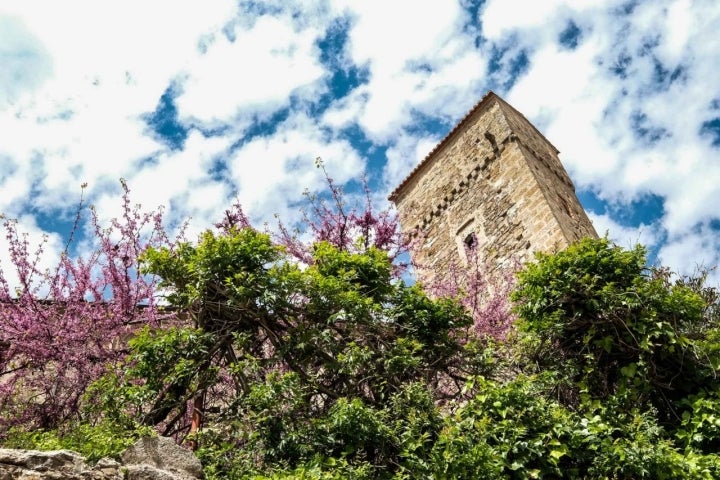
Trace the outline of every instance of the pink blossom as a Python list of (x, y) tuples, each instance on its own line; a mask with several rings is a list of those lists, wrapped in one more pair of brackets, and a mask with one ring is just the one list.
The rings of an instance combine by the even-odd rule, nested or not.
[(10, 267), (16, 274), (20, 284), (12, 290), (4, 270), (0, 270), (0, 409), (0, 431), (15, 424), (22, 424), (28, 427), (49, 428), (78, 413), (81, 397), (87, 386), (103, 374), (108, 363), (118, 360), (124, 353), (122, 340), (139, 324), (157, 324), (160, 318), (155, 300), (156, 279), (144, 277), (138, 273), (138, 256), (149, 246), (173, 246), (162, 227), (162, 210), (146, 212), (130, 204), (128, 187), (123, 180), (123, 214), (121, 218), (112, 220), (107, 228), (102, 226), (95, 211), (91, 208), (90, 222), (95, 250), (83, 257), (72, 258), (69, 251), (86, 210), (81, 200), (70, 236), (54, 268), (44, 271), (38, 267), (47, 245), (46, 237), (35, 251), (30, 251), (27, 235), (19, 232), (17, 222), (5, 219), (3, 226), (9, 246)]

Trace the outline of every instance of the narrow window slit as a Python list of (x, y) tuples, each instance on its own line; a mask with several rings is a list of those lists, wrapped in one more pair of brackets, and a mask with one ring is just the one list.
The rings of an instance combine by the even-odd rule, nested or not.
[(463, 240), (464, 245), (467, 251), (471, 251), (469, 252), (475, 251), (478, 245), (478, 241), (475, 232), (470, 232)]

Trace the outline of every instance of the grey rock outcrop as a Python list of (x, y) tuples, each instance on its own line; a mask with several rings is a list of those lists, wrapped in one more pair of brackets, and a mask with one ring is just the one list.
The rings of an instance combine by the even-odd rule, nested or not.
[(114, 470), (115, 476), (106, 476), (104, 472), (94, 472), (92, 468), (87, 465), (83, 457), (74, 452), (66, 450), (45, 451), (0, 449), (0, 480), (27, 480), (64, 479), (77, 480), (86, 479), (123, 479), (119, 474), (119, 470)]
[[(166, 471), (175, 475), (179, 479), (188, 480), (202, 478), (202, 466), (199, 460), (189, 451), (177, 445), (172, 439), (166, 437), (142, 438), (121, 454), (122, 463), (129, 466), (149, 466), (160, 471)], [(156, 478), (163, 480), (167, 477), (133, 477), (129, 478)]]
[(75, 452), (64, 450), (44, 451), (28, 450), (0, 449), (0, 480), (193, 480), (202, 478), (202, 468), (198, 459), (189, 451), (175, 444), (174, 440), (167, 438), (142, 438), (120, 455), (123, 463), (107, 458), (101, 459), (94, 465), (89, 465), (82, 456)]

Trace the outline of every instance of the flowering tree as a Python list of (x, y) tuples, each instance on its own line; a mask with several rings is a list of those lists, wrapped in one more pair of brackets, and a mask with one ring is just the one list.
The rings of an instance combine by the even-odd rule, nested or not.
[[(421, 245), (422, 234), (414, 240), (402, 233), (396, 212), (390, 209), (378, 211), (372, 203), (370, 187), (363, 181), (365, 200), (362, 209), (355, 206), (348, 207), (344, 193), (328, 174), (320, 158), (315, 163), (323, 171), (329, 191), (329, 199), (324, 199), (306, 192), (310, 206), (310, 214), (305, 214), (304, 222), (311, 234), (311, 241), (301, 241), (280, 220), (279, 232), (275, 240), (297, 259), (307, 264), (312, 263), (312, 244), (317, 241), (325, 241), (343, 251), (358, 252), (366, 251), (370, 246), (386, 252), (393, 263), (393, 275), (398, 278), (407, 271), (409, 264), (401, 262), (402, 255), (411, 256), (412, 251)], [(444, 297), (458, 299), (473, 318), (473, 334), (478, 337), (504, 340), (511, 329), (515, 318), (511, 311), (509, 296), (515, 284), (515, 274), (520, 268), (519, 262), (511, 262), (503, 269), (492, 268), (483, 260), (477, 249), (470, 247), (466, 253), (468, 261), (463, 265), (455, 262), (448, 271), (434, 272), (423, 286), (426, 292), (435, 297)], [(252, 226), (239, 205), (235, 204), (226, 214), (226, 219), (234, 219), (231, 223), (226, 222), (216, 225)], [(414, 269), (423, 267), (414, 262)]]
[[(122, 180), (123, 196), (122, 217), (111, 221), (109, 226), (103, 228), (94, 209), (90, 209), (91, 240), (94, 249), (87, 254), (74, 257), (69, 253), (85, 209), (81, 200), (73, 228), (64, 250), (53, 268), (43, 271), (39, 266), (48, 241), (45, 237), (35, 251), (31, 250), (27, 234), (20, 233), (16, 220), (5, 219), (3, 225), (9, 248), (10, 265), (0, 272), (0, 432), (12, 425), (42, 428), (54, 427), (78, 413), (79, 404), (86, 387), (101, 376), (107, 363), (120, 359), (125, 352), (119, 340), (139, 324), (157, 325), (158, 311), (155, 302), (155, 280), (138, 274), (138, 257), (149, 245), (173, 247), (162, 226), (162, 209), (144, 214), (138, 206), (131, 206), (127, 184)], [(5, 272), (12, 271), (16, 273), (19, 283), (12, 286)]]
[[(392, 211), (376, 211), (365, 183), (363, 206), (348, 205), (345, 195), (319, 162), (329, 189), (328, 196), (308, 196), (309, 211), (304, 214), (306, 232), (294, 231), (280, 220), (275, 234), (256, 231), (238, 203), (226, 211), (218, 224), (193, 243), (171, 241), (163, 231), (161, 211), (145, 214), (130, 204), (128, 187), (123, 183), (123, 216), (103, 229), (94, 210), (90, 220), (96, 248), (90, 255), (74, 258), (65, 251), (55, 269), (46, 273), (37, 268), (40, 251), (32, 253), (12, 222), (5, 223), (11, 242), (12, 263), (22, 282), (16, 294), (5, 281), (6, 327), (3, 332), (0, 380), (4, 426), (52, 428), (75, 416), (83, 422), (111, 419), (112, 429), (150, 425), (166, 435), (197, 433), (201, 422), (222, 422), (244, 411), (249, 420), (237, 434), (254, 436), (261, 444), (277, 443), (277, 455), (295, 455), (275, 437), (278, 429), (299, 436), (294, 448), (312, 441), (312, 422), (331, 421), (339, 408), (366, 406), (368, 415), (383, 411), (391, 400), (408, 389), (422, 393), (423, 409), (458, 395), (465, 381), (478, 371), (477, 352), (466, 349), (473, 340), (488, 335), (499, 337), (506, 325), (502, 302), (478, 304), (470, 301), (504, 294), (504, 290), (484, 291), (490, 285), (478, 267), (471, 282), (460, 282), (461, 271), (435, 284), (432, 299), (417, 285), (408, 287), (401, 279), (404, 268), (399, 259), (410, 248)], [(175, 317), (174, 327), (160, 326), (156, 287), (161, 287)], [(366, 454), (397, 458), (397, 447), (367, 440)], [(269, 407), (257, 402), (265, 389), (287, 388), (291, 397), (276, 398)], [(269, 426), (263, 418), (266, 407), (287, 413), (279, 424)], [(444, 297), (460, 295), (475, 319), (475, 329), (461, 304)], [(233, 432), (221, 440), (241, 441)]]
[(492, 268), (482, 260), (477, 250), (468, 250), (467, 255), (467, 263), (463, 265), (456, 263), (452, 264), (448, 271), (437, 273), (428, 280), (425, 286), (426, 291), (434, 296), (439, 297), (455, 298), (463, 305), (473, 318), (473, 332), (476, 337), (504, 341), (512, 329), (515, 320), (510, 299), (510, 295), (515, 285), (515, 274), (520, 268), (520, 264), (512, 262), (504, 268)]
[[(365, 201), (363, 207), (348, 206), (344, 192), (329, 175), (321, 159), (317, 158), (316, 167), (322, 170), (329, 192), (329, 198), (325, 199), (306, 191), (305, 195), (308, 199), (310, 211), (304, 213), (304, 224), (310, 234), (310, 241), (303, 241), (298, 238), (297, 232), (293, 233), (280, 219), (278, 223), (278, 233), (275, 240), (286, 248), (289, 253), (300, 261), (309, 264), (312, 260), (312, 245), (316, 242), (326, 242), (342, 251), (358, 253), (366, 251), (372, 247), (386, 252), (394, 266), (394, 272), (397, 276), (404, 271), (405, 265), (399, 263), (398, 258), (408, 251), (409, 242), (401, 232), (396, 213), (391, 210), (377, 210), (371, 199), (371, 191), (365, 179), (362, 184), (365, 196)], [(250, 226), (246, 218), (243, 226)]]

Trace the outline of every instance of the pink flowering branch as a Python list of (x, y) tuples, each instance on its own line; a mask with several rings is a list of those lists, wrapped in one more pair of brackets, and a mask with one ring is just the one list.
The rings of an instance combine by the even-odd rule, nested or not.
[[(399, 262), (399, 256), (420, 247), (423, 241), (422, 235), (418, 235), (412, 240), (401, 232), (397, 214), (392, 210), (377, 211), (371, 199), (371, 190), (363, 178), (365, 201), (363, 206), (348, 208), (343, 191), (328, 173), (320, 157), (315, 165), (322, 170), (329, 193), (329, 200), (306, 192), (310, 212), (304, 212), (303, 224), (310, 235), (309, 240), (302, 240), (298, 231), (293, 231), (279, 219), (275, 241), (284, 246), (287, 252), (299, 261), (308, 264), (312, 262), (312, 245), (316, 242), (325, 241), (342, 250), (356, 252), (367, 250), (371, 246), (387, 252), (394, 264), (396, 278), (400, 276), (408, 266)], [(448, 271), (436, 272), (424, 287), (434, 297), (455, 297), (471, 312), (474, 322), (471, 333), (480, 338), (487, 337), (504, 341), (514, 322), (514, 317), (510, 311), (509, 294), (515, 284), (514, 275), (517, 268), (494, 269), (484, 263), (476, 251), (469, 251), (467, 265), (452, 264)], [(215, 226), (227, 230), (230, 226), (249, 227), (250, 222), (238, 203), (225, 212), (225, 219)], [(416, 271), (423, 266), (415, 264)]]
[(353, 206), (348, 208), (343, 190), (328, 173), (321, 159), (317, 158), (316, 166), (322, 170), (329, 193), (329, 199), (324, 198), (304, 192), (309, 204), (309, 212), (303, 213), (303, 224), (312, 237), (307, 243), (298, 238), (298, 232), (293, 232), (279, 219), (276, 241), (285, 247), (289, 253), (301, 262), (309, 263), (312, 257), (311, 253), (312, 245), (316, 242), (325, 241), (344, 251), (361, 252), (373, 247), (385, 251), (396, 266), (396, 275), (400, 275), (406, 266), (399, 263), (398, 257), (407, 251), (408, 243), (405, 235), (401, 232), (397, 215), (393, 210), (377, 211), (371, 199), (371, 194), (367, 181), (363, 177), (363, 186), (365, 194), (365, 203), (363, 207)]
[[(475, 245), (465, 250), (466, 263), (453, 262), (445, 272), (430, 272), (424, 286), (425, 290), (434, 297), (446, 297), (458, 299), (471, 315), (473, 319), (472, 334), (480, 339), (487, 338), (504, 341), (512, 329), (515, 317), (511, 310), (510, 294), (515, 285), (515, 274), (520, 267), (519, 263), (511, 262), (511, 264), (502, 268), (494, 267), (485, 262)], [(423, 241), (422, 236), (418, 236), (411, 244), (410, 249), (420, 248)], [(414, 263), (414, 269), (427, 271), (427, 267)]]
[(138, 256), (149, 246), (173, 246), (162, 226), (162, 210), (143, 212), (140, 207), (130, 205), (128, 185), (122, 180), (123, 196), (122, 216), (103, 228), (95, 210), (91, 208), (90, 223), (93, 236), (94, 250), (85, 256), (72, 257), (69, 252), (80, 224), (83, 211), (82, 197), (71, 232), (54, 268), (43, 271), (39, 267), (48, 245), (48, 237), (43, 237), (36, 251), (31, 251), (28, 235), (19, 231), (17, 220), (4, 219), (3, 226), (9, 247), (10, 269), (17, 275), (18, 285), (13, 289), (4, 269), (0, 271), (0, 436), (6, 428), (20, 424), (26, 427), (51, 428), (68, 418), (78, 415), (81, 397), (87, 386), (104, 373), (106, 364), (118, 360), (124, 353), (121, 339), (138, 323), (157, 324), (159, 317), (155, 300), (156, 279), (144, 277), (138, 273)]

